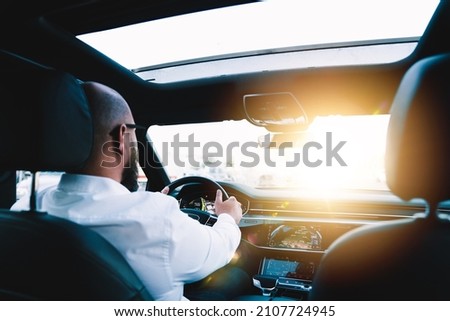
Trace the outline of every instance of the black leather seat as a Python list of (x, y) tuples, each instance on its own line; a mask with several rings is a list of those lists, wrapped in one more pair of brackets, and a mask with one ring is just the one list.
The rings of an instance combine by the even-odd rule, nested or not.
[(436, 56), (421, 60), (410, 68), (402, 80), (391, 109), (391, 118), (389, 126), (386, 155), (386, 172), (388, 184), (393, 193), (404, 199), (421, 198), (428, 202), (427, 212), (414, 218), (401, 220), (390, 223), (356, 229), (337, 240), (324, 256), (314, 279), (311, 300), (450, 300), (450, 257), (448, 253), (450, 246), (450, 222), (447, 216), (440, 213), (437, 209), (440, 202), (450, 199), (450, 60), (450, 54)]
[[(36, 210), (16, 212), (4, 208), (0, 213), (0, 300), (151, 300), (151, 297), (135, 273), (117, 250), (101, 236), (85, 227), (76, 224)], [(0, 160), (0, 170), (31, 170), (70, 171), (82, 165), (89, 155), (91, 149), (93, 134), (92, 122), (86, 98), (78, 81), (70, 75), (47, 68), (6, 52), (0, 50), (0, 94), (1, 100), (0, 135), (0, 149), (2, 153)]]

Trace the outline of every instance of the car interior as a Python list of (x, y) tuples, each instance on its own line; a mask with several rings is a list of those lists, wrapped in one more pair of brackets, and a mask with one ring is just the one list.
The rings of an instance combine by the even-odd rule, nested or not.
[[(249, 283), (239, 284), (242, 293), (234, 300), (450, 300), (450, 260), (445, 253), (450, 244), (450, 152), (448, 134), (450, 91), (450, 43), (446, 38), (450, 30), (450, 2), (442, 0), (431, 6), (422, 31), (414, 35), (273, 47), (215, 53), (221, 38), (200, 21), (202, 13), (234, 14), (234, 8), (255, 8), (278, 0), (260, 1), (221, 0), (215, 1), (65, 0), (55, 3), (47, 0), (29, 4), (8, 0), (0, 13), (0, 92), (2, 97), (0, 179), (0, 300), (150, 300), (154, 299), (119, 252), (102, 237), (90, 229), (41, 211), (36, 195), (45, 173), (63, 173), (80, 167), (88, 157), (92, 146), (92, 118), (80, 83), (94, 80), (115, 89), (127, 100), (137, 124), (148, 129), (137, 133), (141, 174), (139, 178), (140, 189), (157, 193), (167, 186), (185, 214), (205, 225), (213, 226), (218, 217), (214, 214), (215, 191), (221, 189), (225, 197), (234, 196), (241, 203), (244, 215), (239, 225), (242, 235), (241, 244), (229, 265), (241, 268), (249, 277)], [(25, 182), (24, 175), (30, 176), (25, 197), (30, 198), (30, 211), (9, 210), (19, 197), (18, 185)], [(163, 22), (182, 17), (199, 26), (187, 41), (183, 28), (171, 28)], [(120, 31), (153, 22), (148, 38), (140, 37), (135, 28), (122, 40)], [(390, 60), (363, 60), (388, 54), (408, 50), (404, 55)], [(224, 35), (231, 35), (230, 44), (237, 42), (237, 34), (228, 19)], [(260, 39), (283, 37), (270, 31), (276, 24), (265, 23), (267, 29)], [(252, 29), (257, 16), (244, 15), (245, 26)], [(410, 2), (404, 2), (403, 13), (417, 10)], [(147, 47), (146, 52), (135, 49), (129, 39)], [(297, 38), (317, 31), (297, 29)], [(151, 58), (161, 52), (161, 60), (139, 60)], [(408, 18), (396, 16), (398, 26)], [(292, 11), (292, 17), (310, 15)], [(188, 56), (196, 48), (200, 55)]]

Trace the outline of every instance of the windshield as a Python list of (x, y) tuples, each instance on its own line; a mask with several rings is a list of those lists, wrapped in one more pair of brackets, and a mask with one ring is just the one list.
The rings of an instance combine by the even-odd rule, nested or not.
[(199, 175), (209, 177), (215, 180), (235, 182), (258, 188), (286, 188), (387, 190), (384, 172), (384, 158), (386, 135), (389, 115), (360, 115), (356, 116), (317, 116), (306, 131), (288, 134), (275, 134), (268, 132), (265, 128), (252, 125), (247, 120), (210, 123), (161, 126), (151, 126), (148, 133), (160, 158), (172, 180), (185, 176)]

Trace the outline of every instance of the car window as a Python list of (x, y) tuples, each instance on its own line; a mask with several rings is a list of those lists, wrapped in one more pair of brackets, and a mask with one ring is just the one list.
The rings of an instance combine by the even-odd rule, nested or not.
[[(19, 199), (25, 196), (29, 196), (31, 188), (32, 180), (32, 176), (31, 172), (27, 171), (17, 171), (16, 190), (16, 198)], [(38, 186), (39, 189), (43, 189), (47, 187), (57, 185), (63, 172), (51, 172), (45, 171), (39, 173), (39, 177)]]
[(201, 124), (192, 124), (161, 126), (151, 126), (148, 133), (171, 179), (194, 175), (206, 176), (219, 181), (232, 181), (259, 188), (315, 188), (320, 189), (331, 188), (387, 190), (384, 171), (384, 151), (389, 115), (356, 115), (346, 116), (335, 115), (316, 117), (307, 130), (284, 135), (271, 133), (264, 128), (253, 125), (247, 121), (229, 121)]
[[(31, 172), (27, 171), (16, 171), (16, 200), (20, 199), (23, 197), (29, 197), (31, 189), (32, 180), (32, 176)], [(54, 172), (42, 171), (44, 172), (39, 172), (38, 189), (41, 190), (48, 187), (57, 185), (59, 183), (61, 176), (64, 172)], [(141, 191), (146, 189), (147, 179), (141, 167), (139, 166), (138, 184)]]
[(439, 0), (405, 1), (326, 1), (325, 5), (322, 1), (269, 0), (260, 2), (177, 16), (78, 36), (78, 38), (134, 72), (147, 81), (162, 83), (252, 72), (335, 65), (372, 64), (397, 61), (408, 56), (414, 49), (438, 4)]

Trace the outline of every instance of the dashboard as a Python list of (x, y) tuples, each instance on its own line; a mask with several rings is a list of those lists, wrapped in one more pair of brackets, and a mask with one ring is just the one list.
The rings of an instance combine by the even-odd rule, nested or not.
[(295, 192), (283, 190), (257, 190), (232, 184), (222, 184), (228, 193), (235, 195), (238, 199), (246, 199), (248, 203), (247, 213), (243, 217), (240, 224), (242, 239), (246, 246), (245, 256), (254, 263), (249, 269), (249, 274), (264, 278), (271, 278), (276, 280), (277, 288), (284, 290), (284, 294), (301, 300), (306, 299), (309, 292), (313, 286), (313, 278), (323, 256), (334, 241), (346, 233), (363, 226), (400, 219), (413, 218), (415, 214), (424, 210), (424, 204), (419, 202), (406, 204), (402, 203), (391, 194), (375, 191), (373, 195), (366, 192), (360, 192), (343, 199), (315, 198)]
[[(400, 204), (391, 194), (361, 195), (352, 195), (348, 200), (344, 199), (339, 201), (322, 198), (314, 199), (306, 195), (292, 194), (292, 191), (274, 190), (268, 191), (255, 189), (231, 183), (220, 183), (230, 195), (234, 195), (242, 205), (244, 215), (240, 223), (242, 238), (241, 245), (245, 247), (238, 256), (238, 265), (246, 270), (251, 275), (275, 280), (278, 288), (282, 288), (298, 299), (305, 299), (312, 286), (314, 274), (329, 246), (338, 238), (348, 232), (361, 226), (399, 219), (412, 218), (416, 213), (424, 210), (424, 203)], [(186, 186), (181, 190), (178, 197), (181, 208), (191, 208), (214, 213), (215, 189), (201, 192), (193, 186)]]
[(268, 237), (268, 246), (275, 248), (289, 248), (293, 249), (314, 250), (320, 250), (322, 247), (322, 236), (319, 228), (313, 226), (307, 225), (291, 225), (281, 224), (272, 231)]
[(214, 199), (210, 199), (212, 198), (207, 194), (203, 195), (197, 195), (189, 197), (186, 197), (180, 200), (180, 208), (183, 209), (195, 209), (208, 212), (208, 213), (215, 214)]

